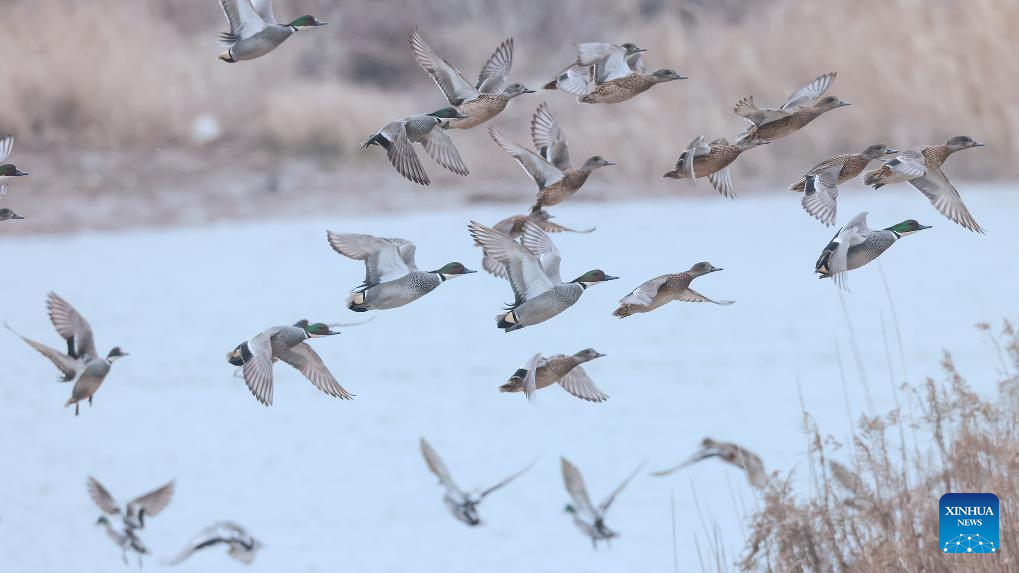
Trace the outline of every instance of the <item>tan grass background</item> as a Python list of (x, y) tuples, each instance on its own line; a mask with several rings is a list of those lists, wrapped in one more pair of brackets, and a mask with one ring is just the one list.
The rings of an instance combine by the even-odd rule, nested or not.
[[(410, 56), (405, 36), (416, 24), (434, 47), (472, 79), (499, 41), (510, 35), (517, 41), (512, 79), (537, 88), (572, 59), (572, 45), (581, 40), (632, 41), (650, 49), (645, 59), (651, 67), (672, 67), (689, 77), (615, 106), (585, 106), (563, 93), (546, 92), (519, 97), (496, 123), (516, 140), (526, 142), (528, 118), (540, 101), (548, 101), (567, 129), (576, 157), (600, 154), (620, 164), (604, 177), (611, 185), (658, 180), (687, 142), (697, 135), (733, 137), (745, 124), (730, 111), (740, 97), (753, 93), (760, 104), (777, 104), (799, 84), (827, 70), (840, 73), (832, 92), (854, 104), (820, 119), (795, 137), (745, 155), (738, 167), (738, 179), (789, 180), (830, 154), (856, 150), (879, 141), (903, 148), (966, 133), (989, 146), (949, 165), (955, 178), (1013, 178), (1019, 175), (1019, 110), (1014, 103), (1019, 74), (1019, 52), (1013, 34), (1019, 27), (1019, 3), (1000, 0), (673, 0), (506, 1), (488, 0), (277, 0), (275, 11), (280, 20), (310, 12), (331, 25), (299, 34), (267, 58), (232, 65), (217, 61), (215, 34), (226, 28), (216, 0), (6, 0), (3, 14), (8, 24), (1, 35), (0, 130), (15, 133), (22, 152), (194, 149), (190, 134), (194, 118), (206, 113), (219, 121), (224, 136), (211, 145), (319, 160), (341, 166), (387, 168), (382, 154), (362, 155), (356, 143), (393, 117), (438, 109), (445, 101)], [(454, 135), (475, 178), (520, 178), (517, 167), (489, 141), (482, 128)]]

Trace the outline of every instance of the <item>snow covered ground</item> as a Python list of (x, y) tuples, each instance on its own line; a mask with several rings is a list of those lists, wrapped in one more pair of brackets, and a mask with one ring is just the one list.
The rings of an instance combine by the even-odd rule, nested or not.
[[(167, 511), (150, 521), (143, 538), (159, 557), (171, 555), (200, 528), (220, 518), (239, 521), (267, 545), (250, 571), (457, 572), (672, 571), (669, 494), (676, 493), (681, 569), (699, 571), (694, 540), (707, 547), (693, 492), (708, 524), (716, 524), (733, 559), (743, 543), (743, 515), (754, 508), (754, 494), (739, 471), (711, 460), (664, 479), (639, 475), (610, 510), (608, 524), (622, 534), (610, 547), (594, 551), (563, 511), (567, 498), (559, 472), (560, 454), (578, 464), (597, 503), (642, 460), (651, 471), (685, 459), (705, 435), (738, 442), (759, 453), (770, 471), (804, 469), (800, 398), (826, 431), (842, 435), (866, 405), (836, 288), (811, 276), (815, 258), (833, 233), (803, 214), (793, 193), (725, 201), (701, 186), (686, 199), (560, 206), (557, 221), (574, 227), (599, 226), (594, 234), (557, 236), (565, 278), (598, 267), (623, 279), (590, 289), (573, 309), (545, 324), (504, 335), (492, 319), (511, 294), (507, 284), (482, 273), (456, 279), (411, 306), (379, 313), (374, 321), (312, 344), (356, 400), (347, 403), (319, 393), (294, 370), (277, 365), (276, 405), (260, 406), (223, 358), (231, 348), (265, 327), (299, 320), (352, 321), (366, 317), (345, 310), (344, 297), (362, 278), (363, 266), (334, 253), (325, 242), (325, 229), (403, 237), (416, 241), (420, 267), (433, 270), (454, 259), (481, 268), (464, 225), (472, 218), (491, 224), (510, 212), (492, 207), (371, 217), (349, 216), (126, 233), (5, 239), (0, 247), (5, 270), (0, 317), (27, 336), (60, 348), (44, 311), (44, 295), (52, 288), (92, 321), (101, 353), (118, 344), (132, 354), (115, 365), (93, 408), (84, 407), (80, 417), (61, 407), (71, 388), (53, 382), (56, 372), (45, 359), (6, 331), (0, 344), (0, 432), (5, 467), (0, 475), (0, 554), (4, 571), (115, 571), (121, 569), (119, 552), (93, 524), (99, 513), (85, 493), (86, 476), (96, 475), (121, 501), (177, 478), (177, 492)], [(882, 269), (895, 304), (909, 379), (937, 376), (941, 348), (949, 348), (977, 390), (991, 391), (996, 359), (973, 323), (1016, 315), (1019, 196), (1005, 188), (982, 192), (959, 185), (987, 236), (970, 233), (939, 216), (919, 194), (902, 186), (876, 192), (847, 187), (840, 199), (841, 221), (868, 207), (873, 228), (912, 218), (935, 227), (901, 241), (876, 264), (851, 273), (846, 303), (877, 412), (893, 407), (884, 338), (889, 340), (896, 384), (903, 376)], [(540, 392), (540, 407), (495, 390), (530, 354), (578, 351), (587, 346), (608, 354), (585, 368), (611, 399), (602, 405), (583, 402), (554, 387)], [(678, 303), (621, 321), (610, 316), (618, 298), (651, 276), (685, 269), (701, 259), (726, 269), (694, 283), (704, 295), (737, 300), (731, 307)], [(463, 488), (489, 485), (539, 457), (534, 469), (480, 505), (484, 526), (471, 529), (450, 517), (417, 449), (420, 436), (428, 437)], [(243, 570), (217, 549), (178, 566), (181, 571)], [(848, 406), (836, 361), (837, 348), (846, 367)], [(150, 556), (144, 568), (163, 568)]]

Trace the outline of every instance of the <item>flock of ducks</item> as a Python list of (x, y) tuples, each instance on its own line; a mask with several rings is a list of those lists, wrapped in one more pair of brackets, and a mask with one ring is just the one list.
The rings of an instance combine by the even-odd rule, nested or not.
[[(532, 148), (515, 143), (490, 124), (488, 131), (496, 145), (512, 157), (537, 186), (535, 200), (527, 213), (510, 216), (490, 227), (472, 220), (466, 231), (483, 253), (482, 269), (509, 282), (514, 301), (495, 316), (496, 327), (510, 333), (548, 321), (576, 304), (589, 287), (618, 279), (597, 268), (565, 281), (560, 274), (561, 255), (549, 235), (560, 232), (591, 233), (595, 228), (577, 230), (554, 223), (548, 210), (577, 194), (594, 171), (614, 163), (596, 154), (574, 167), (565, 132), (548, 105), (541, 103), (530, 124)], [(410, 115), (390, 122), (361, 144), (383, 148), (396, 171), (415, 184), (430, 184), (413, 144), (419, 144), (436, 163), (457, 175), (470, 174), (448, 131), (474, 128), (495, 118), (516, 97), (535, 92), (518, 82), (505, 87), (515, 55), (512, 37), (500, 43), (473, 83), (429, 46), (416, 28), (408, 36), (412, 57), (439, 87), (448, 105), (428, 114)], [(838, 186), (858, 177), (873, 188), (904, 182), (926, 196), (945, 217), (971, 231), (984, 233), (941, 168), (953, 153), (983, 145), (966, 136), (955, 136), (941, 144), (900, 151), (885, 144), (870, 145), (860, 152), (834, 156), (809, 169), (789, 190), (802, 193), (803, 210), (829, 227), (836, 222)], [(730, 143), (725, 137), (707, 142), (702, 134), (693, 139), (664, 178), (695, 180), (705, 178), (724, 197), (735, 198), (730, 168), (743, 152), (792, 135), (826, 113), (850, 104), (826, 93), (837, 78), (834, 72), (819, 76), (796, 90), (778, 107), (759, 107), (751, 95), (739, 101), (733, 111), (750, 125)], [(355, 312), (395, 309), (414, 302), (451, 279), (476, 272), (455, 261), (426, 272), (417, 268), (415, 243), (404, 239), (327, 231), (328, 245), (340, 255), (365, 263), (365, 279), (348, 297), (346, 307)], [(269, 327), (236, 346), (227, 356), (260, 404), (273, 404), (273, 367), (278, 360), (296, 369), (325, 394), (348, 401), (355, 397), (340, 385), (308, 341), (338, 334), (329, 324), (300, 320), (294, 324)], [(575, 59), (542, 88), (563, 91), (588, 104), (616, 104), (633, 98), (659, 84), (686, 78), (670, 68), (649, 72), (642, 61), (646, 50), (633, 44), (578, 43)], [(73, 383), (66, 407), (92, 402), (115, 362), (128, 354), (118, 346), (101, 356), (89, 322), (69, 303), (51, 291), (45, 303), (51, 323), (66, 345), (66, 353), (11, 331), (52, 362), (60, 372), (60, 382)], [(270, 0), (219, 0), (230, 30), (220, 36), (227, 49), (218, 58), (231, 63), (264, 57), (301, 29), (326, 25), (308, 14), (282, 24), (276, 20)], [(823, 249), (814, 270), (844, 288), (846, 273), (872, 262), (900, 238), (930, 228), (910, 219), (882, 229), (869, 229), (865, 212), (846, 223)], [(609, 399), (580, 366), (605, 355), (589, 347), (572, 355), (533, 355), (498, 388), (501, 392), (522, 393), (533, 402), (537, 391), (556, 384), (575, 397), (596, 403)], [(171, 500), (173, 481), (120, 507), (101, 483), (90, 477), (88, 491), (103, 513), (98, 521), (124, 553), (148, 554), (138, 534), (148, 517), (157, 516)], [(612, 315), (621, 318), (653, 311), (672, 301), (732, 304), (731, 300), (714, 300), (690, 288), (695, 279), (722, 269), (701, 261), (683, 272), (653, 277), (623, 297)], [(566, 509), (595, 546), (619, 535), (604, 524), (606, 511), (639, 470), (635, 470), (599, 506), (592, 505), (579, 470), (565, 458), (561, 460), (562, 477), (571, 502)], [(534, 463), (486, 489), (468, 493), (458, 488), (437, 452), (422, 438), (420, 445), (426, 464), (445, 489), (443, 501), (455, 518), (471, 526), (481, 524), (477, 507), (484, 498), (524, 474)], [(203, 530), (170, 563), (178, 563), (205, 547), (226, 544), (232, 557), (249, 564), (262, 544), (232, 522), (218, 522)], [(665, 475), (704, 459), (718, 458), (745, 471), (752, 486), (763, 489), (769, 480), (759, 457), (739, 446), (706, 438), (700, 450), (679, 465), (653, 475)], [(28, 174), (7, 161), (13, 149), (13, 136), (0, 138), (0, 196), (5, 197), (11, 180)], [(0, 221), (24, 218), (8, 208), (1, 208)], [(871, 161), (887, 158), (879, 168), (864, 172)]]

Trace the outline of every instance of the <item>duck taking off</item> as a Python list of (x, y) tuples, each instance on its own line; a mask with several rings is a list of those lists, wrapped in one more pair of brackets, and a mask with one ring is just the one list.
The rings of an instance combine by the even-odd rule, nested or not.
[(424, 40), (415, 27), (409, 35), (410, 48), (413, 56), (422, 69), (428, 73), (451, 105), (455, 107), (461, 115), (445, 124), (443, 128), (468, 129), (486, 122), (504, 110), (510, 100), (520, 95), (534, 92), (518, 82), (503, 88), (512, 67), (514, 46), (512, 38), (506, 39), (494, 52), (481, 70), (477, 83), (473, 87), (454, 66), (438, 55)]
[(575, 466), (564, 458), (561, 458), (561, 468), (565, 486), (573, 503), (565, 505), (565, 511), (573, 516), (574, 524), (591, 539), (592, 545), (596, 550), (599, 541), (608, 541), (620, 534), (608, 528), (605, 523), (605, 514), (616, 498), (634, 477), (643, 465), (637, 467), (599, 506), (595, 507), (591, 502), (581, 473)]
[(619, 278), (607, 275), (600, 269), (592, 270), (569, 282), (563, 282), (560, 276), (560, 256), (558, 250), (547, 235), (534, 222), (525, 222), (520, 243), (505, 235), (472, 220), (468, 226), (469, 233), (483, 249), (484, 255), (492, 258), (503, 266), (514, 293), (514, 303), (507, 308), (508, 312), (496, 316), (497, 327), (509, 332), (543, 322), (559, 314), (576, 303), (588, 287)]
[(679, 273), (663, 275), (652, 279), (640, 285), (628, 295), (620, 300), (620, 306), (612, 314), (617, 317), (624, 318), (636, 313), (645, 313), (650, 312), (672, 301), (697, 302), (708, 302), (720, 305), (731, 305), (735, 301), (727, 300), (714, 300), (704, 296), (688, 287), (694, 279), (710, 273), (723, 270), (714, 266), (708, 262), (701, 262), (694, 265), (687, 271)]
[(570, 161), (569, 152), (565, 133), (561, 128), (547, 105), (543, 103), (538, 108), (532, 119), (531, 129), (533, 143), (538, 152), (536, 153), (508, 140), (491, 125), (488, 131), (493, 140), (506, 152), (512, 156), (537, 185), (538, 191), (536, 202), (530, 211), (535, 212), (548, 206), (557, 205), (577, 192), (584, 184), (592, 172), (604, 166), (615, 164), (599, 156), (589, 157), (580, 168), (574, 168)]
[(309, 14), (299, 17), (285, 24), (278, 23), (273, 13), (272, 0), (218, 0), (230, 27), (230, 31), (219, 34), (220, 42), (228, 49), (219, 55), (218, 59), (231, 63), (258, 58), (274, 50), (293, 34), (302, 28), (327, 25)]
[(165, 565), (178, 565), (203, 549), (221, 545), (225, 545), (229, 556), (247, 565), (253, 563), (257, 553), (263, 545), (242, 527), (230, 521), (221, 521), (213, 524), (203, 529), (172, 559), (165, 561)]
[(846, 289), (845, 272), (861, 267), (874, 260), (898, 240), (921, 230), (931, 228), (911, 219), (902, 222), (882, 230), (871, 230), (866, 223), (867, 213), (863, 212), (855, 217), (835, 235), (822, 252), (815, 266), (815, 272), (819, 274), (819, 278), (832, 278), (840, 288)]
[(745, 471), (749, 482), (754, 487), (760, 489), (764, 488), (769, 480), (760, 457), (746, 449), (736, 444), (716, 441), (707, 436), (702, 442), (701, 448), (683, 462), (671, 468), (652, 473), (653, 476), (662, 477), (703, 460), (716, 457)]
[(663, 178), (688, 179), (692, 186), (697, 178), (707, 177), (712, 186), (724, 197), (735, 198), (729, 167), (742, 152), (769, 142), (761, 140), (747, 140), (731, 144), (724, 138), (717, 139), (708, 144), (704, 144), (704, 135), (696, 137), (678, 158), (674, 168), (663, 174)]
[(642, 60), (643, 49), (629, 42), (619, 46), (607, 43), (589, 42), (577, 44), (577, 60), (557, 75), (556, 79), (545, 85), (544, 89), (559, 89), (576, 96), (581, 103), (622, 103), (650, 89), (660, 83), (688, 78), (671, 69), (660, 69), (652, 73), (647, 69)]
[(47, 310), (52, 324), (59, 335), (64, 338), (67, 346), (67, 354), (63, 353), (19, 334), (8, 326), (7, 328), (51, 361), (62, 374), (58, 381), (65, 382), (74, 382), (70, 397), (64, 406), (75, 405), (75, 415), (79, 415), (79, 402), (87, 399), (91, 406), (95, 394), (104, 381), (115, 361), (127, 354), (118, 347), (112, 348), (105, 358), (98, 356), (91, 326), (76, 309), (55, 293), (51, 292), (47, 296)]
[(833, 72), (819, 76), (793, 92), (779, 108), (761, 108), (755, 105), (753, 96), (746, 97), (738, 102), (733, 111), (752, 125), (737, 137), (737, 143), (744, 140), (753, 139), (772, 141), (788, 136), (802, 128), (824, 113), (850, 104), (834, 96), (830, 96), (819, 99), (832, 86), (837, 74)]
[(106, 515), (122, 518), (125, 531), (129, 532), (144, 528), (146, 518), (154, 517), (164, 510), (171, 500), (176, 483), (172, 481), (152, 491), (132, 499), (122, 508), (103, 485), (96, 478), (89, 476), (87, 485), (90, 498)]
[(804, 196), (801, 202), (804, 211), (828, 226), (834, 225), (837, 213), (837, 186), (854, 178), (862, 172), (871, 161), (889, 154), (898, 154), (898, 150), (883, 144), (876, 144), (868, 147), (860, 153), (838, 155), (819, 164), (806, 173), (802, 179), (788, 188), (792, 191), (804, 192)]
[(361, 143), (363, 149), (375, 144), (386, 150), (388, 159), (396, 170), (407, 179), (423, 185), (429, 185), (430, 181), (419, 160), (412, 144), (419, 143), (435, 161), (448, 170), (459, 175), (468, 175), (469, 172), (451, 138), (439, 127), (446, 124), (445, 120), (466, 117), (454, 108), (446, 107), (431, 113), (402, 118), (391, 122)]
[(508, 484), (527, 471), (533, 466), (534, 462), (492, 486), (477, 493), (465, 493), (456, 485), (443, 461), (424, 438), (420, 438), (420, 444), (421, 452), (431, 472), (439, 479), (440, 483), (445, 489), (443, 500), (447, 508), (455, 518), (470, 526), (476, 526), (482, 523), (476, 507), (488, 495)]
[(942, 166), (953, 153), (966, 149), (985, 146), (967, 136), (954, 136), (941, 145), (933, 145), (906, 151), (885, 163), (882, 167), (864, 174), (863, 182), (877, 189), (888, 184), (905, 182), (928, 198), (934, 208), (947, 218), (969, 230), (981, 233), (985, 232), (969, 212), (957, 190), (942, 170)]
[(598, 388), (580, 365), (605, 355), (598, 352), (591, 348), (587, 348), (572, 355), (559, 354), (546, 358), (539, 353), (533, 356), (520, 368), (498, 389), (502, 392), (524, 392), (528, 400), (532, 401), (537, 390), (557, 383), (569, 393), (578, 398), (593, 402), (602, 402), (608, 400), (608, 395)]
[[(13, 178), (30, 175), (28, 173), (20, 170), (13, 163), (6, 163), (12, 152), (14, 143), (14, 139), (13, 135), (8, 135), (0, 139), (0, 198), (6, 197), (9, 183)], [(5, 218), (0, 218), (0, 220), (6, 220), (7, 218), (20, 219), (21, 217), (14, 214), (10, 211), (13, 216)]]
[(239, 345), (227, 355), (227, 361), (234, 366), (241, 366), (244, 380), (249, 389), (258, 401), (267, 406), (272, 406), (274, 389), (273, 376), (273, 364), (279, 359), (299, 371), (317, 388), (328, 395), (346, 400), (354, 399), (336, 380), (319, 355), (305, 341), (309, 339), (340, 334), (321, 323), (311, 323), (300, 326), (276, 326), (265, 330)]
[(328, 230), (327, 235), (330, 246), (338, 253), (349, 258), (365, 261), (366, 273), (364, 281), (347, 299), (347, 307), (356, 312), (397, 308), (410, 303), (430, 292), (449, 279), (476, 272), (467, 268), (459, 262), (452, 262), (434, 271), (426, 272), (418, 270), (415, 260), (416, 247), (412, 242), (397, 238), (381, 238), (364, 234), (336, 233)]

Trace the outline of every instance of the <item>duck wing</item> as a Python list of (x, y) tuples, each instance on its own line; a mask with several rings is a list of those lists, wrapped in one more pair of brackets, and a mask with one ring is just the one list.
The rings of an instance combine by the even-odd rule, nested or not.
[(444, 462), (423, 437), (420, 440), (420, 446), (422, 454), (431, 472), (438, 478), (440, 482), (451, 495), (460, 499), (467, 499), (462, 490), (455, 484)]
[(63, 375), (59, 380), (62, 382), (71, 382), (76, 378), (78, 370), (82, 362), (52, 348), (23, 336), (13, 330), (10, 326), (5, 324), (5, 327), (47, 358), (58, 368)]
[(760, 126), (790, 116), (790, 112), (784, 110), (769, 108), (759, 108), (754, 102), (753, 96), (748, 96), (738, 102), (734, 108), (734, 113), (755, 126)]
[(513, 38), (508, 38), (500, 44), (483, 67), (479, 74), (478, 82), (475, 87), (479, 92), (490, 94), (497, 93), (505, 82), (510, 72), (512, 66), (514, 50)]
[(508, 140), (491, 125), (488, 130), (491, 137), (502, 149), (513, 157), (530, 177), (534, 180), (539, 189), (544, 189), (563, 179), (565, 175), (563, 171), (538, 154)]
[(543, 102), (539, 105), (531, 123), (531, 130), (532, 138), (535, 148), (544, 159), (563, 171), (572, 169), (566, 135), (555, 117), (551, 112), (547, 104)]
[(608, 399), (608, 395), (598, 388), (586, 373), (581, 366), (578, 365), (571, 370), (557, 382), (562, 388), (575, 397), (592, 402), (602, 402)]
[(443, 93), (451, 105), (458, 106), (467, 101), (475, 99), (480, 95), (479, 90), (471, 85), (457, 69), (447, 61), (436, 54), (424, 40), (416, 28), (410, 32), (409, 43), (413, 56), (421, 68), (427, 72)]
[(278, 23), (273, 13), (272, 0), (250, 0), (255, 11), (265, 24), (273, 25)]
[(729, 166), (722, 169), (708, 176), (710, 184), (723, 196), (727, 198), (734, 199), (736, 198), (733, 188)]
[(571, 463), (564, 458), (561, 458), (561, 468), (565, 486), (573, 502), (574, 507), (578, 513), (586, 514), (592, 521), (598, 518), (598, 514), (595, 510), (591, 502), (582, 476), (579, 470)]
[(593, 66), (585, 66), (571, 65), (558, 74), (555, 81), (555, 87), (567, 93), (580, 97), (588, 94), (590, 89), (590, 85), (593, 80)]
[(532, 468), (537, 460), (534, 460), (524, 468), (507, 477), (499, 482), (480, 492), (478, 500), (479, 501), (491, 493), (505, 486)]
[(429, 185), (430, 181), (420, 161), (408, 136), (406, 128), (406, 119), (402, 119), (390, 123), (379, 133), (389, 141), (385, 147), (389, 161), (400, 174), (409, 180), (422, 185)]
[(350, 234), (327, 231), (327, 237), (331, 247), (340, 254), (352, 259), (365, 261), (366, 271), (364, 286), (369, 287), (403, 277), (417, 267), (414, 263), (415, 246), (409, 241), (401, 239), (386, 239), (364, 234)]
[(537, 353), (521, 366), (521, 370), (526, 372), (523, 382), (524, 393), (529, 402), (534, 403), (534, 399), (536, 391), (536, 373), (537, 369), (544, 365), (547, 361), (541, 353)]
[(219, 0), (220, 6), (230, 26), (230, 31), (220, 34), (220, 40), (225, 45), (232, 45), (238, 41), (253, 36), (265, 28), (265, 23), (256, 11), (250, 0)]
[(659, 289), (668, 279), (670, 275), (663, 275), (649, 280), (643, 283), (633, 290), (631, 293), (619, 300), (620, 304), (630, 304), (643, 306), (651, 304)]
[(112, 496), (108, 491), (96, 478), (89, 476), (87, 486), (90, 497), (97, 506), (105, 513), (109, 515), (117, 515), (122, 511)]
[(526, 220), (523, 226), (523, 234), (521, 238), (522, 245), (537, 256), (542, 267), (553, 283), (557, 284), (562, 282), (560, 271), (561, 256), (557, 248), (546, 233), (536, 224), (530, 220)]
[(90, 324), (80, 314), (76, 309), (55, 293), (50, 291), (47, 296), (47, 310), (52, 324), (59, 335), (68, 341), (69, 350), (73, 350), (73, 358), (98, 357)]
[(307, 342), (301, 342), (279, 355), (279, 359), (299, 371), (317, 388), (328, 395), (350, 401), (354, 396), (349, 393), (338, 383), (321, 358)]
[(14, 139), (13, 135), (7, 135), (0, 139), (0, 163), (4, 163), (11, 154), (13, 149)]
[(144, 527), (144, 518), (158, 515), (170, 502), (174, 493), (175, 481), (171, 481), (166, 484), (152, 491), (142, 495), (130, 501), (127, 505), (127, 514), (129, 518), (136, 517), (140, 527)]
[(543, 267), (537, 255), (507, 236), (472, 220), (468, 226), (470, 234), (482, 247), (485, 254), (503, 265), (515, 296), (515, 306), (549, 290), (555, 285)]
[(678, 160), (675, 167), (686, 173), (691, 185), (695, 185), (695, 177), (694, 162), (696, 157), (707, 155), (711, 150), (711, 146), (704, 143), (704, 136), (701, 135), (691, 141)]
[(162, 561), (167, 565), (176, 565), (182, 562), (198, 551), (222, 543), (228, 544), (232, 542), (243, 543), (250, 546), (255, 542), (242, 527), (232, 522), (218, 522), (200, 530), (178, 554), (173, 559)]
[(792, 93), (781, 107), (781, 110), (788, 110), (798, 107), (804, 107), (812, 101), (819, 98), (830, 88), (834, 81), (837, 74), (834, 72), (821, 75), (815, 78)]
[(643, 462), (635, 468), (635, 470), (605, 499), (598, 508), (600, 512), (605, 513), (609, 508), (616, 498), (621, 492), (637, 474), (643, 466)]
[(827, 226), (833, 225), (836, 218), (838, 189), (837, 188), (838, 175), (842, 168), (841, 163), (821, 164), (804, 176), (804, 196), (801, 200), (801, 204), (806, 212), (823, 223)]
[(733, 304), (736, 301), (728, 300), (715, 300), (707, 297), (692, 289), (688, 288), (677, 295), (674, 300), (686, 302), (708, 302), (725, 306)]
[(906, 182), (929, 199), (931, 203), (939, 212), (952, 221), (971, 231), (982, 233), (986, 232), (975, 220), (963, 202), (957, 190), (940, 168), (920, 177), (912, 179)]
[(539, 226), (544, 231), (547, 233), (553, 233), (566, 232), (582, 234), (586, 234), (595, 231), (598, 227), (593, 227), (581, 230), (572, 229), (556, 223), (546, 220), (544, 221), (536, 221), (535, 224)]
[(242, 366), (242, 374), (249, 389), (259, 402), (267, 406), (273, 405), (273, 376), (272, 367), (273, 361), (271, 341), (271, 337), (279, 331), (281, 327), (273, 327), (255, 336), (246, 342), (250, 356), (245, 359)]
[(594, 66), (594, 78), (596, 83), (600, 84), (629, 75), (632, 71), (625, 57), (626, 50), (619, 46), (606, 43), (589, 42), (577, 44), (577, 64), (583, 66)]
[(866, 223), (867, 212), (863, 212), (855, 217), (845, 226), (839, 232), (832, 241), (835, 246), (828, 258), (828, 269), (835, 283), (841, 288), (846, 289), (845, 274), (848, 270), (848, 253), (850, 248), (864, 242), (867, 234), (870, 230)]
[(457, 174), (467, 176), (469, 172), (450, 136), (443, 129), (436, 127), (423, 136), (421, 142), (428, 154), (438, 163), (443, 167), (452, 172)]

